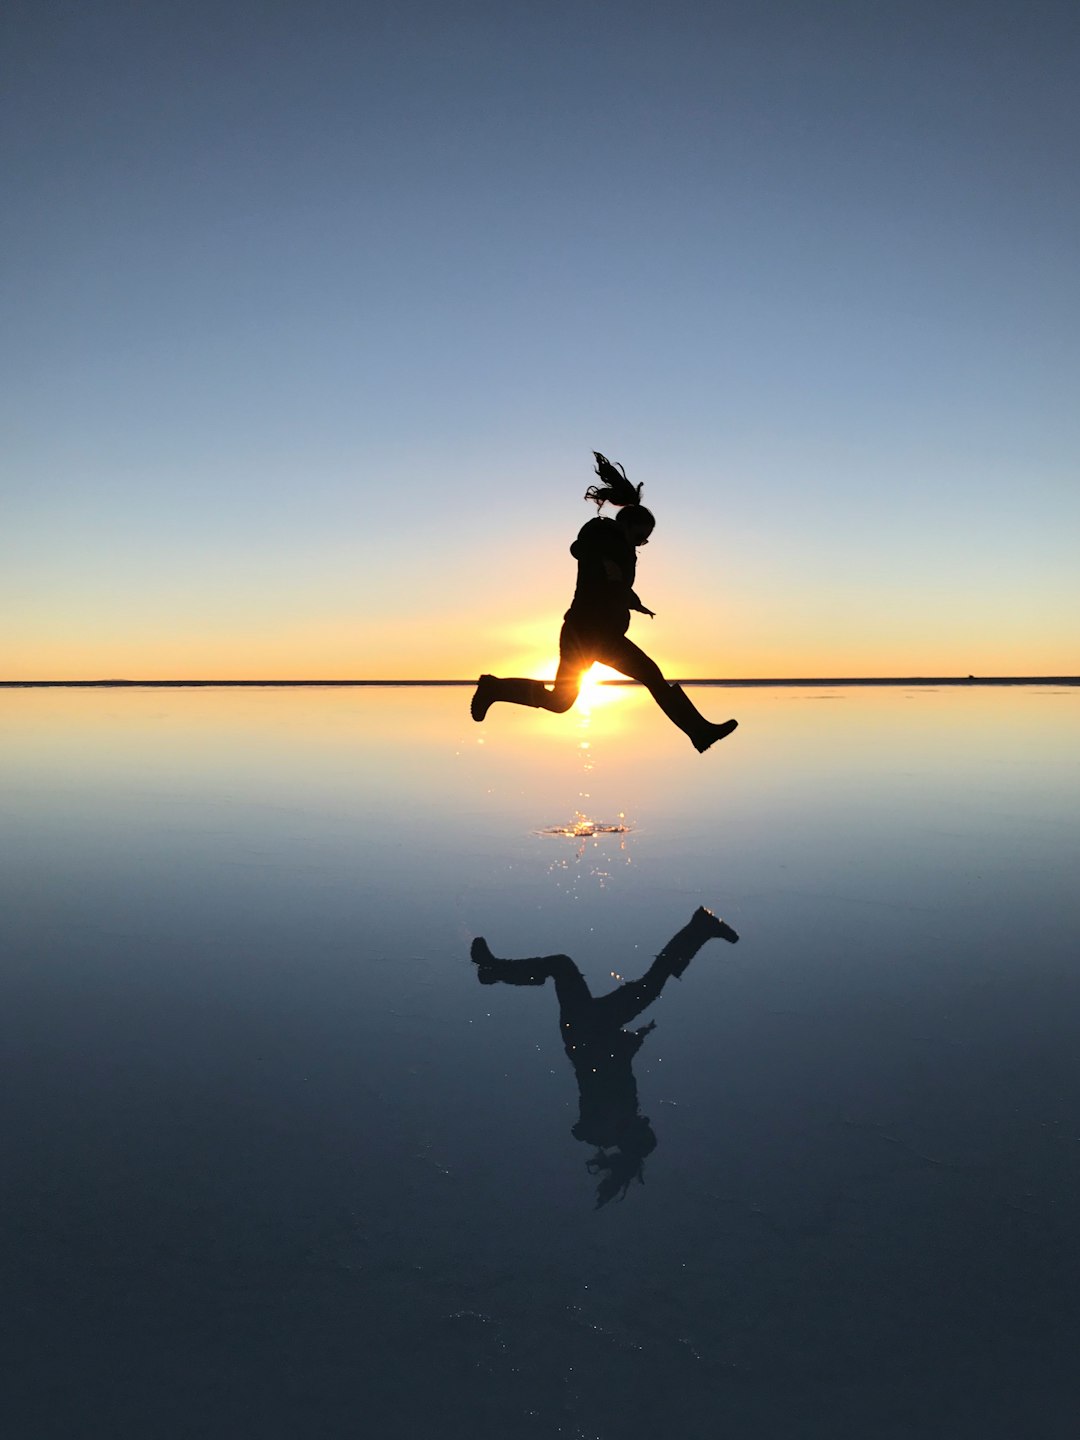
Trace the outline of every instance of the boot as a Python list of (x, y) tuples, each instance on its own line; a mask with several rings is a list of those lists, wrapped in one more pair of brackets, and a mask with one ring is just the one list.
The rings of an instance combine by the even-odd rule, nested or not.
[(704, 907), (698, 907), (688, 924), (665, 946), (658, 959), (664, 962), (672, 975), (680, 979), (693, 958), (710, 938), (724, 939), (730, 943), (738, 943), (739, 936), (732, 927)]
[(501, 679), (488, 674), (481, 674), (470, 707), (472, 718), (478, 722), (483, 722), (492, 703), (500, 701), (542, 709), (547, 692), (543, 682), (534, 679), (514, 678)]
[(472, 943), (470, 954), (472, 961), (477, 967), (477, 977), (481, 984), (505, 983), (519, 985), (542, 986), (547, 978), (547, 971), (542, 962), (501, 959), (492, 955), (484, 937), (476, 937)]
[(733, 732), (738, 722), (734, 719), (718, 724), (709, 721), (701, 715), (679, 684), (673, 684), (668, 687), (668, 695), (660, 698), (661, 709), (688, 736), (698, 752), (703, 753), (714, 743)]

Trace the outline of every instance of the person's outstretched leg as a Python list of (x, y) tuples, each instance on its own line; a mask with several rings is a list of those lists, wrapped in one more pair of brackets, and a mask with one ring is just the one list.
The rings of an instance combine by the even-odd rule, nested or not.
[(660, 701), (661, 707), (672, 721), (686, 733), (699, 753), (703, 753), (715, 742), (726, 737), (737, 728), (738, 722), (734, 718), (720, 723), (709, 722), (696, 708), (681, 686), (673, 684), (667, 687), (667, 695)]
[(595, 1001), (595, 1010), (603, 1015), (605, 1023), (620, 1027), (626, 1025), (658, 997), (667, 979), (672, 976), (680, 978), (694, 957), (710, 938), (721, 938), (735, 944), (739, 937), (732, 928), (704, 907), (698, 907), (690, 921), (666, 945), (645, 974), (638, 981), (629, 982)]
[(700, 754), (705, 752), (712, 744), (730, 734), (737, 726), (737, 721), (733, 719), (717, 724), (709, 721), (699, 712), (679, 685), (667, 682), (658, 665), (627, 637), (621, 636), (607, 642), (597, 658), (645, 685), (668, 718), (688, 736)]
[(657, 963), (663, 963), (672, 975), (680, 978), (693, 958), (709, 939), (717, 938), (733, 944), (738, 942), (740, 936), (730, 925), (704, 906), (699, 906), (689, 921), (668, 943), (657, 958)]

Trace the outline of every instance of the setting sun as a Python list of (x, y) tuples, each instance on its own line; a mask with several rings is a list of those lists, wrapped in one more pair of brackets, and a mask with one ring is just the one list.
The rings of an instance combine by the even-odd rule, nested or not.
[(604, 683), (607, 679), (620, 678), (619, 673), (603, 663), (595, 663), (583, 676), (577, 704), (580, 709), (590, 711), (601, 706), (607, 705), (622, 698), (622, 689)]

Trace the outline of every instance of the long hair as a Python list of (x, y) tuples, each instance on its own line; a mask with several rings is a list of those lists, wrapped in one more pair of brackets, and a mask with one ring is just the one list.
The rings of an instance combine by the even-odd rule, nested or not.
[(598, 485), (590, 485), (583, 498), (594, 502), (599, 510), (607, 502), (615, 508), (640, 504), (644, 484), (634, 485), (629, 481), (621, 464), (614, 464), (601, 453), (594, 451), (596, 473), (602, 483)]
[(589, 1174), (601, 1176), (597, 1189), (596, 1210), (617, 1197), (624, 1200), (633, 1179), (644, 1185), (644, 1160), (656, 1147), (658, 1142), (647, 1117), (638, 1115), (621, 1140), (617, 1149), (607, 1150), (601, 1147), (593, 1158), (585, 1162)]

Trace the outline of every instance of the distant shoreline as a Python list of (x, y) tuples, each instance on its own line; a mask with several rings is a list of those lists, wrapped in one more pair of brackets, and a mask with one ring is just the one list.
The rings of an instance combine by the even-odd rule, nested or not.
[[(365, 688), (472, 687), (477, 683), (474, 679), (428, 679), (299, 680), (289, 679), (225, 680), (181, 679), (157, 680), (104, 679), (100, 680), (28, 680), (0, 681), (0, 689), (72, 688), (78, 689), (171, 688)], [(1022, 686), (1043, 685), (1080, 686), (1080, 676), (910, 676), (906, 677), (842, 678), (832, 677), (791, 678), (681, 678), (675, 684), (728, 688), (968, 686)], [(601, 681), (605, 685), (638, 685), (635, 680), (614, 679)]]

